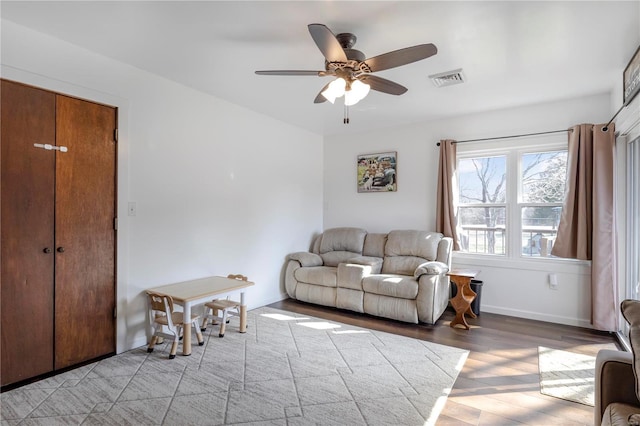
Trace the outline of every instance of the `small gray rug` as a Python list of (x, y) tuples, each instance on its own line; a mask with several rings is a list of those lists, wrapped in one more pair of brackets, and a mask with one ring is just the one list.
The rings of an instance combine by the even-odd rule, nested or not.
[(60, 424), (107, 425), (221, 425), (231, 424), (274, 425), (427, 425), (434, 424), (467, 357), (468, 351), (405, 337), (352, 326), (270, 308), (264, 307), (249, 312), (247, 334), (237, 333), (237, 318), (232, 319), (223, 338), (218, 338), (218, 326), (209, 326), (205, 334), (205, 346), (199, 347), (194, 337), (191, 356), (168, 360), (169, 344), (160, 345), (149, 355), (143, 347), (1, 394), (2, 425)]
[(587, 355), (543, 347), (539, 347), (539, 364), (541, 393), (547, 395), (587, 405), (594, 406), (594, 391), (595, 357)]

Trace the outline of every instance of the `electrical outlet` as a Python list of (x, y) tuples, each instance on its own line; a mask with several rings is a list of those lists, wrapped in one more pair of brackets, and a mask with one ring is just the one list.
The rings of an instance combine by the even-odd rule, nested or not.
[(128, 216), (136, 216), (136, 203), (134, 202), (129, 202), (128, 205)]
[(550, 275), (549, 273), (549, 288), (553, 290), (557, 290), (558, 289), (558, 285), (557, 276), (555, 273), (551, 273)]

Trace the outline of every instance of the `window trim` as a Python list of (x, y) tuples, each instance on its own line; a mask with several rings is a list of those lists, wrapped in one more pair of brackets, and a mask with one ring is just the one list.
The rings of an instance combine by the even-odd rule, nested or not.
[(528, 262), (547, 262), (586, 265), (590, 265), (590, 261), (563, 258), (526, 256), (522, 254), (522, 223), (521, 216), (523, 207), (534, 207), (538, 205), (545, 207), (562, 206), (563, 203), (522, 203), (520, 176), (522, 172), (522, 155), (541, 152), (548, 152), (568, 149), (568, 142), (565, 134), (535, 136), (524, 141), (520, 138), (505, 139), (500, 141), (484, 141), (458, 145), (456, 155), (456, 166), (461, 159), (468, 159), (481, 157), (506, 156), (506, 170), (507, 176), (505, 188), (507, 200), (515, 200), (507, 203), (485, 204), (480, 203), (468, 204), (463, 204), (456, 200), (457, 207), (506, 207), (505, 229), (507, 233), (505, 254), (471, 253), (456, 250), (455, 255), (465, 259), (483, 261), (494, 259), (499, 262), (509, 261)]

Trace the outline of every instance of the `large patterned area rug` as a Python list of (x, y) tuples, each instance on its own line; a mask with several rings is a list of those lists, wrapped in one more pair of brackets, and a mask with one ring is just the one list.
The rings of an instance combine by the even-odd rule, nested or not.
[(237, 333), (237, 318), (230, 321), (224, 338), (218, 338), (218, 326), (210, 326), (205, 333), (205, 346), (199, 347), (194, 339), (192, 356), (168, 359), (168, 344), (160, 345), (149, 355), (143, 347), (1, 394), (2, 424), (35, 424), (132, 425), (210, 425), (233, 424), (288, 425), (417, 425), (434, 424), (468, 355), (468, 351), (414, 339), (361, 328), (270, 308), (264, 307), (249, 312), (247, 334)]
[(539, 365), (541, 393), (547, 395), (587, 405), (594, 406), (594, 399), (595, 357), (587, 355), (543, 347), (539, 347)]

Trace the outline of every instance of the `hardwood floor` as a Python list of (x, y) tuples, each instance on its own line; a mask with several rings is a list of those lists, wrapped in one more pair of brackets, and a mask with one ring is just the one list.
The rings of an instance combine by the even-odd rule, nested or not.
[(616, 340), (611, 334), (582, 328), (560, 325), (481, 312), (477, 319), (470, 319), (471, 330), (453, 329), (448, 325), (455, 315), (452, 311), (447, 310), (435, 326), (409, 324), (301, 302), (289, 299), (268, 306), (290, 311), (456, 347), (469, 350), (470, 354), (438, 420), (437, 425), (593, 425), (593, 407), (547, 396), (540, 393), (538, 366), (538, 345), (596, 356), (599, 349), (617, 347)]

